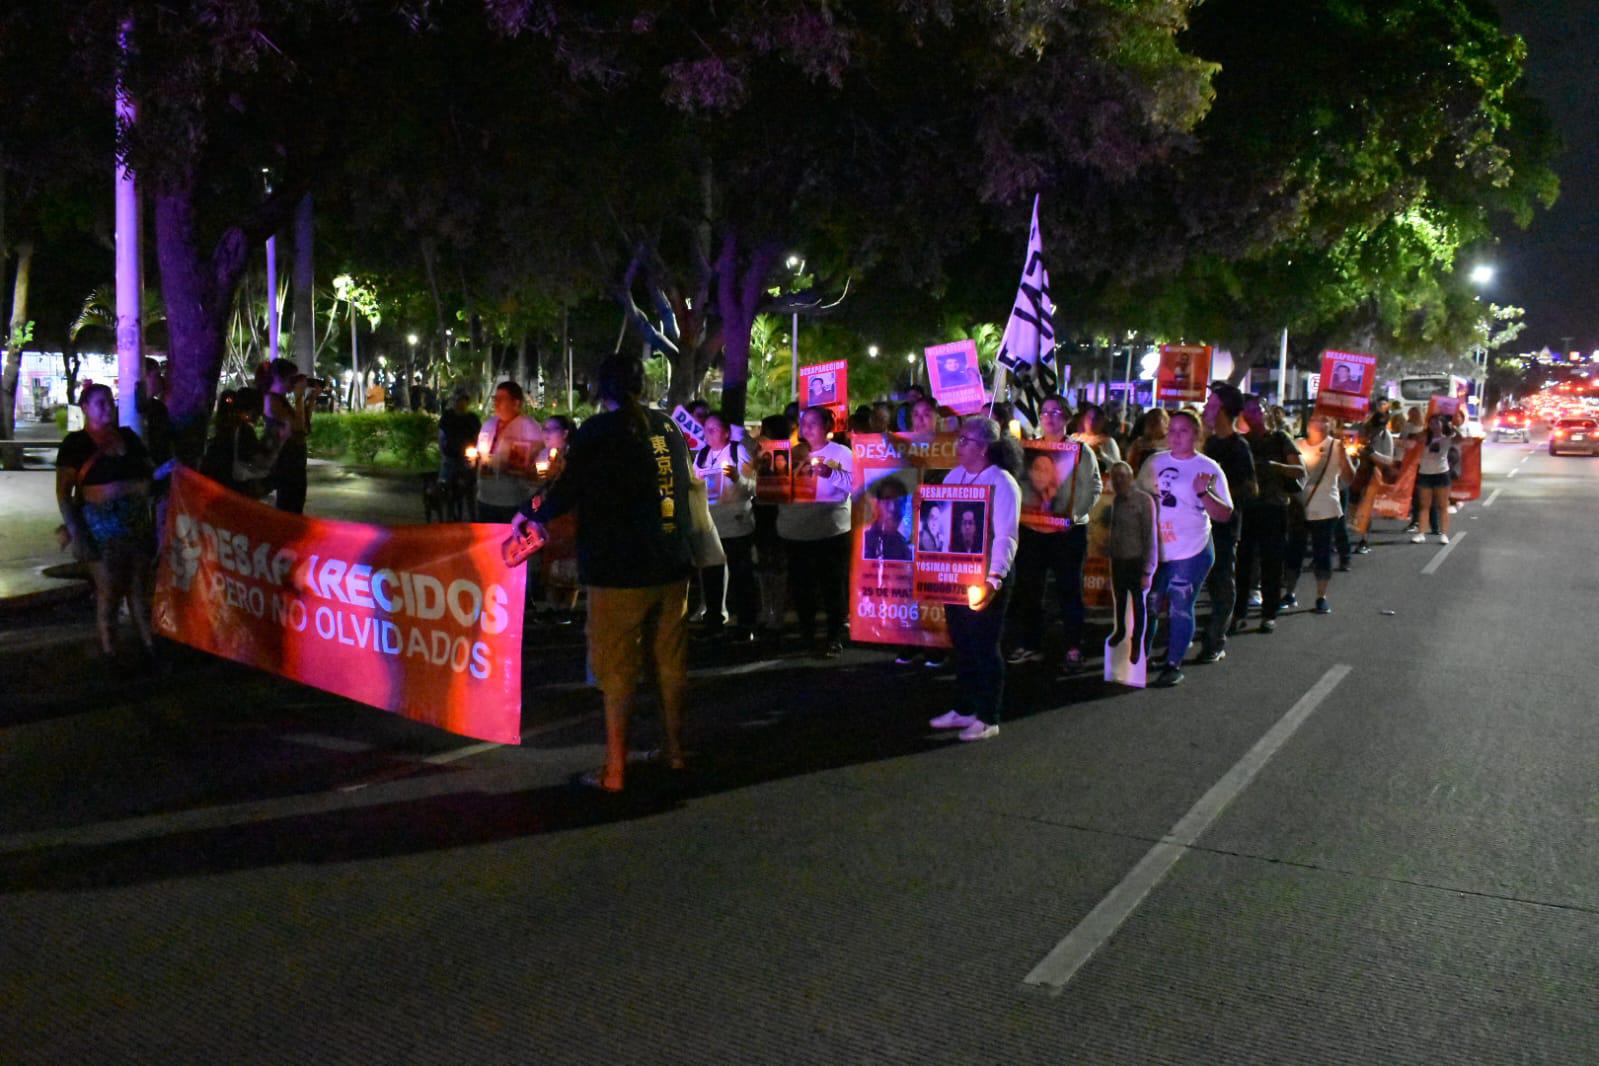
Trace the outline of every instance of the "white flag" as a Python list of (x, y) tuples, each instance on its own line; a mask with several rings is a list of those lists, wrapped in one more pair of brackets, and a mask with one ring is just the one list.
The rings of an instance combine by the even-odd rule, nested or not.
[(1038, 216), (1039, 197), (1035, 195), (1026, 260), (1020, 283), (1005, 330), (997, 360), (1014, 374), (1025, 375), (1021, 367), (1037, 368), (1040, 363), (1052, 364), (1054, 359), (1055, 337), (1053, 326), (1054, 306), (1050, 297), (1048, 273), (1043, 264), (1041, 237)]

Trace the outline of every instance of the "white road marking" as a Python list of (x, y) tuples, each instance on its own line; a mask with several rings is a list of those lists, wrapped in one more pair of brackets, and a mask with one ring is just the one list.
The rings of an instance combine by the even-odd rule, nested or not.
[(1465, 531), (1453, 534), (1450, 544), (1442, 546), (1434, 557), (1421, 571), (1421, 575), (1430, 575), (1436, 572), (1447, 557), (1467, 534)]
[(1059, 992), (1115, 933), (1225, 809), (1249, 785), (1257, 774), (1353, 669), (1348, 664), (1335, 665), (1188, 811), (1124, 878), (1026, 977), (1023, 983)]
[(1507, 479), (1515, 477), (1519, 471), (1519, 467), (1511, 470), (1507, 475)]
[(1484, 509), (1491, 507), (1503, 490), (1503, 485), (1494, 490), (1482, 505)]

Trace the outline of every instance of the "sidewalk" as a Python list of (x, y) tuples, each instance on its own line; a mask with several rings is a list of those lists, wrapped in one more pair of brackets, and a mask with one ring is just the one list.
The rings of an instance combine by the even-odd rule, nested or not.
[[(58, 549), (54, 531), (61, 520), (56, 504), (53, 466), (32, 466), (20, 471), (0, 471), (0, 616), (25, 615), (33, 610), (88, 597), (90, 588), (84, 579), (47, 573), (72, 566), (71, 554)], [(310, 462), (307, 513), (321, 517), (388, 525), (419, 523), (424, 517), (419, 480), (413, 476), (372, 476), (352, 473), (336, 464), (314, 459)], [(54, 424), (20, 423), (17, 439), (34, 440), (56, 439)]]

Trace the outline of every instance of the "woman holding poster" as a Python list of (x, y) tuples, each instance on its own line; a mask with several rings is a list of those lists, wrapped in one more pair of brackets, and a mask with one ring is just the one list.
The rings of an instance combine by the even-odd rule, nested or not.
[(708, 638), (719, 639), (727, 619), (729, 597), (738, 628), (734, 638), (743, 643), (753, 638), (759, 604), (755, 582), (753, 549), (755, 528), (753, 505), (756, 491), (755, 468), (746, 446), (732, 439), (730, 423), (720, 411), (708, 413), (703, 423), (707, 443), (694, 454), (694, 474), (706, 483), (710, 514), (727, 559), (725, 565), (707, 568), (701, 572), (705, 603), (705, 625)]
[(1024, 445), (1028, 461), (1017, 562), (1018, 581), (1016, 598), (1017, 641), (1008, 661), (1014, 665), (1040, 660), (1045, 621), (1043, 609), (1044, 587), (1052, 573), (1065, 635), (1065, 667), (1074, 670), (1082, 664), (1081, 640), (1084, 618), (1082, 591), (1084, 562), (1087, 549), (1087, 518), (1104, 487), (1097, 460), (1091, 448), (1067, 439), (1067, 404), (1063, 397), (1053, 395), (1040, 405), (1040, 438)]
[[(790, 595), (795, 609), (801, 638), (819, 657), (832, 658), (841, 654), (847, 613), (851, 520), (851, 491), (853, 460), (851, 450), (828, 439), (834, 427), (832, 414), (826, 407), (810, 407), (800, 417), (801, 446), (794, 451), (793, 470), (795, 502), (779, 505), (776, 528), (787, 552)], [(825, 643), (817, 643), (815, 630), (819, 603), (826, 620)]]
[(985, 583), (975, 588), (968, 604), (948, 604), (945, 614), (956, 663), (958, 707), (929, 721), (936, 730), (958, 730), (960, 741), (979, 741), (998, 735), (1006, 664), (999, 645), (1012, 583), (1009, 576), (1016, 556), (1020, 509), (1020, 488), (1010, 467), (1020, 467), (1011, 441), (1002, 435), (998, 422), (977, 416), (966, 420), (957, 439), (957, 465), (944, 480), (944, 486), (981, 485), (992, 486), (992, 505), (981, 533), (989, 547), (989, 570)]

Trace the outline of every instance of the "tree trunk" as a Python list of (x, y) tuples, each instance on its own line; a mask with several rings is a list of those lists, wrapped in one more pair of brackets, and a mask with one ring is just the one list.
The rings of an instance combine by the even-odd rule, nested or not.
[(730, 232), (725, 238), (717, 266), (718, 300), (722, 326), (723, 382), (722, 409), (731, 423), (742, 424), (746, 418), (749, 365), (749, 348), (753, 324), (764, 297), (766, 283), (782, 254), (782, 245), (770, 241), (754, 250), (747, 266), (740, 271), (737, 236)]
[[(23, 341), (28, 325), (28, 297), (33, 249), (32, 241), (22, 241), (17, 246), (17, 264), (3, 369), (0, 373), (0, 440), (12, 440), (15, 436), (16, 395), (19, 381)], [(21, 469), (21, 452), (15, 449), (5, 449), (4, 469)]]
[(297, 202), (293, 225), (293, 259), (292, 274), (293, 300), (293, 350), (295, 360), (303, 371), (315, 377), (316, 372), (316, 355), (314, 309), (314, 210), (312, 194), (307, 193)]
[(75, 400), (77, 389), (77, 384), (81, 361), (74, 338), (69, 337), (63, 348), (62, 356), (66, 381), (66, 390), (67, 400), (70, 405)]
[(226, 348), (226, 325), (233, 294), (244, 269), (251, 244), (240, 227), (226, 230), (209, 256), (198, 249), (194, 186), (191, 180), (155, 194), (155, 235), (170, 345), (168, 403), (173, 425), (175, 453), (189, 465), (199, 465)]

